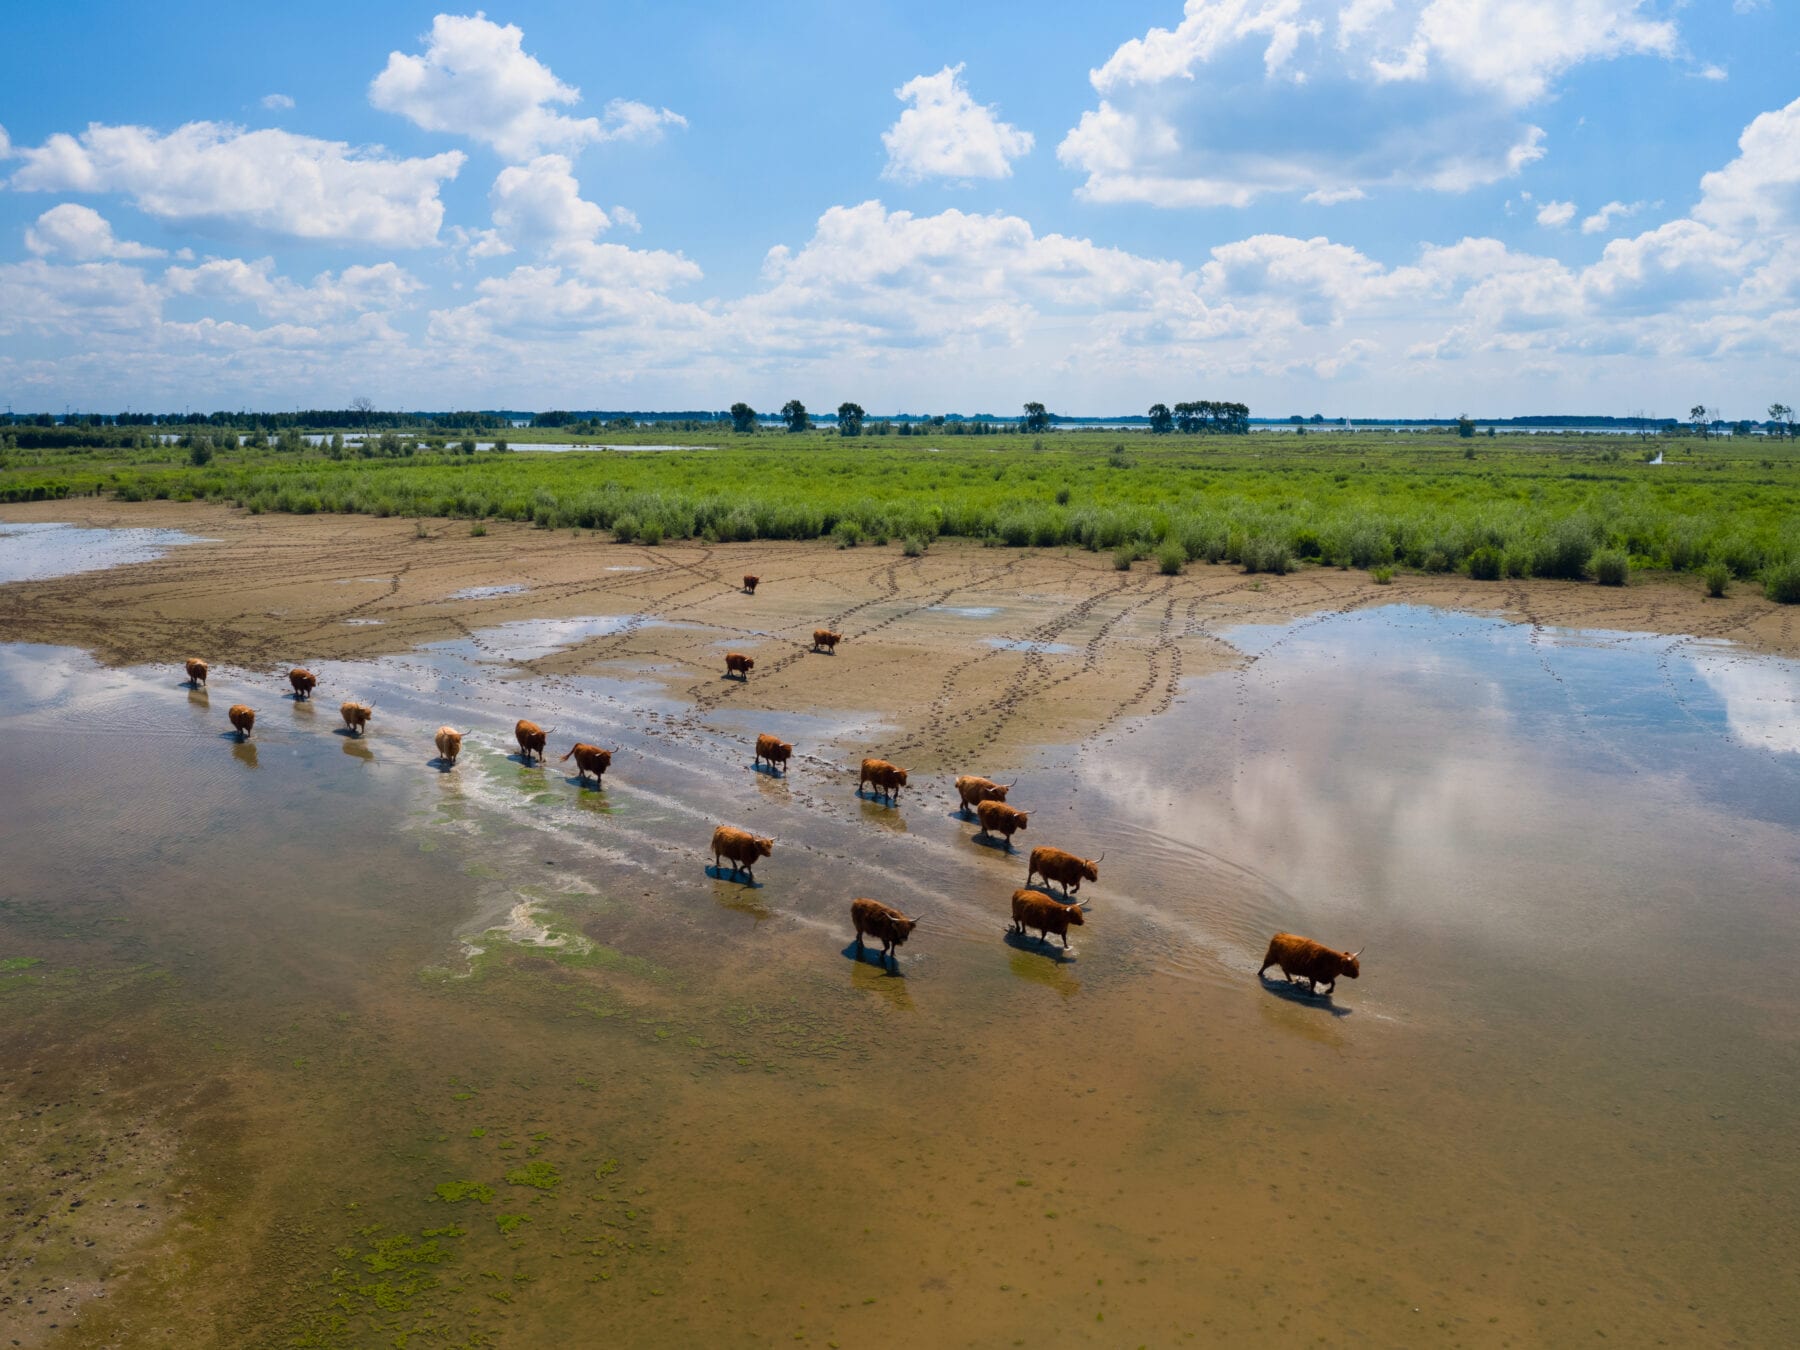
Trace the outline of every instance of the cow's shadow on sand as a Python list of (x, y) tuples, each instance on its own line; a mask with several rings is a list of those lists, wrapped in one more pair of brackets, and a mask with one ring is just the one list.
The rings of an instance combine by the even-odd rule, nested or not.
[(1017, 852), (1009, 839), (1002, 836), (978, 833), (970, 835), (970, 841), (978, 846), (1007, 854), (1012, 854)]
[(578, 775), (563, 775), (563, 780), (566, 784), (579, 790), (591, 792), (601, 792), (605, 790), (604, 777), (597, 779), (590, 777)]
[(750, 890), (761, 890), (764, 884), (755, 880), (752, 874), (743, 870), (708, 864), (705, 868), (705, 874), (712, 880), (735, 882)]
[(444, 758), (443, 756), (435, 756), (426, 761), (429, 766), (435, 768), (441, 773), (450, 773), (456, 768), (458, 761)]
[(884, 975), (894, 978), (905, 979), (905, 973), (899, 966), (897, 954), (883, 955), (879, 942), (860, 946), (854, 940), (843, 949), (841, 954), (853, 962), (880, 970)]
[(517, 751), (509, 754), (505, 757), (508, 761), (519, 765), (522, 767), (542, 769), (546, 767), (545, 761), (534, 754), (527, 756), (523, 751)]
[(1008, 947), (1023, 953), (1047, 957), (1058, 964), (1072, 964), (1077, 958), (1077, 952), (1072, 949), (1064, 949), (1059, 939), (1053, 935), (1047, 939), (1040, 939), (1035, 932), (1019, 933), (1009, 926), (1004, 930), (1003, 941)]
[(766, 763), (753, 763), (752, 771), (764, 777), (778, 781), (785, 781), (786, 772)]
[(1333, 1017), (1340, 1018), (1352, 1015), (1353, 1009), (1335, 1004), (1330, 993), (1309, 993), (1304, 984), (1292, 982), (1283, 977), (1272, 977), (1266, 974), (1258, 977), (1265, 993), (1282, 1001), (1328, 1013)]
[(341, 738), (352, 739), (360, 739), (363, 737), (347, 726), (342, 726), (333, 729), (331, 733)]

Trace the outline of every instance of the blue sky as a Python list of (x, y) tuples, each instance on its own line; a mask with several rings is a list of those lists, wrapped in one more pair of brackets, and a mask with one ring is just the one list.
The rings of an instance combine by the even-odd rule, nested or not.
[(356, 396), (402, 407), (697, 407), (861, 404), (873, 410), (1013, 412), (1027, 398), (1066, 412), (1136, 412), (1157, 399), (1235, 397), (1261, 415), (1497, 415), (1553, 411), (1680, 414), (1701, 400), (1736, 418), (1800, 396), (1800, 18), (1777, 0), (1138, 0), (1058, 9), (1020, 4), (513, 4), (480, 11), (409, 5), (206, 6), (73, 3), (20, 10), (0, 110), (0, 394), (17, 409), (341, 406)]

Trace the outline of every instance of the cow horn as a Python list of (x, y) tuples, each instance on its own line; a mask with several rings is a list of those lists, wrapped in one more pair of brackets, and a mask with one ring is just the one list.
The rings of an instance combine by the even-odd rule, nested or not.
[(1105, 853), (1103, 852), (1099, 857), (1093, 860), (1093, 861), (1096, 866), (1100, 863), (1104, 861)]
[(1357, 951), (1351, 954), (1351, 959), (1355, 959), (1359, 958), (1364, 948), (1359, 948)]

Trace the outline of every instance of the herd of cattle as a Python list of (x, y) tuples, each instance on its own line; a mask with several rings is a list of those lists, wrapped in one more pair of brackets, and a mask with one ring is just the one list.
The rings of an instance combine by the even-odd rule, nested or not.
[[(1076, 899), (1083, 881), (1097, 882), (1100, 858), (1087, 859), (1056, 847), (1038, 847), (1030, 852), (1026, 886), (1012, 892), (1010, 934), (1036, 933), (1041, 945), (1054, 933), (1067, 951), (1069, 927), (1084, 925), (1091, 902)], [(1293, 934), (1279, 933), (1272, 938), (1258, 977), (1276, 965), (1290, 984), (1303, 980), (1308, 993), (1331, 994), (1338, 977), (1358, 978), (1360, 952), (1342, 952)], [(963, 817), (975, 814), (982, 837), (1000, 836), (1010, 853), (1012, 834), (1027, 830), (1029, 814), (1006, 803), (1013, 785), (965, 774), (954, 781)], [(896, 949), (907, 941), (920, 919), (874, 899), (856, 898), (850, 907), (857, 951), (863, 952), (866, 938), (880, 942), (882, 961), (897, 961)], [(775, 840), (721, 824), (712, 835), (713, 871), (729, 862), (732, 876), (742, 875), (753, 883), (755, 862), (772, 855)], [(908, 784), (907, 770), (879, 758), (861, 762), (857, 791), (897, 806), (899, 791)], [(599, 786), (612, 762), (612, 751), (578, 741), (558, 762), (575, 761), (579, 781), (591, 776)], [(757, 736), (752, 764), (785, 775), (794, 745), (767, 734)], [(551, 733), (523, 718), (515, 725), (515, 738), (525, 763), (544, 763)], [(454, 767), (466, 733), (444, 725), (434, 735), (441, 767)], [(340, 713), (349, 732), (363, 735), (374, 710), (369, 704), (353, 700), (342, 703)], [(240, 741), (251, 736), (257, 713), (246, 704), (233, 704), (227, 716)], [(309, 701), (318, 682), (314, 673), (296, 666), (288, 675), (295, 701)], [(733, 651), (726, 656), (727, 674), (747, 679), (755, 660)], [(208, 664), (197, 657), (184, 662), (190, 684), (197, 689), (207, 684)], [(825, 628), (814, 632), (814, 650), (834, 651), (842, 636)], [(745, 575), (743, 591), (753, 595), (760, 577)], [(1040, 876), (1044, 889), (1031, 885)]]

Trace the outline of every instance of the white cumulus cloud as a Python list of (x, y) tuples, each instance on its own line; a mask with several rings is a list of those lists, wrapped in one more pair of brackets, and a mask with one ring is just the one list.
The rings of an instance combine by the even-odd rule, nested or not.
[(289, 237), (411, 247), (434, 243), (444, 214), (439, 185), (457, 174), (465, 158), (459, 151), (407, 160), (274, 129), (250, 131), (227, 124), (194, 121), (164, 135), (145, 127), (92, 124), (78, 136), (58, 132), (39, 146), (15, 150), (24, 163), (6, 181), (14, 190), (127, 194), (138, 209), (164, 220), (220, 222)]
[(1528, 108), (1554, 94), (1557, 78), (1579, 64), (1634, 54), (1679, 57), (1679, 37), (1674, 24), (1649, 14), (1647, 0), (1188, 0), (1181, 23), (1124, 42), (1089, 78), (1100, 99), (1058, 145), (1059, 160), (1086, 175), (1081, 194), (1095, 201), (1138, 201), (1167, 206), (1243, 205), (1269, 193), (1296, 193), (1318, 202), (1345, 200), (1381, 187), (1459, 191), (1515, 174), (1545, 153), (1544, 134), (1527, 116)]
[(1576, 213), (1576, 205), (1571, 201), (1550, 201), (1542, 204), (1536, 212), (1537, 224), (1552, 228), (1562, 228), (1568, 225)]
[(570, 150), (601, 141), (655, 139), (669, 126), (686, 126), (680, 114), (617, 98), (606, 104), (605, 118), (567, 116), (556, 109), (580, 103), (581, 91), (559, 79), (547, 66), (523, 50), (523, 33), (516, 25), (496, 25), (479, 12), (472, 16), (436, 15), (421, 56), (392, 51), (385, 68), (372, 81), (368, 94), (374, 107), (404, 116), (422, 128), (467, 136), (492, 147), (506, 159), (524, 161), (549, 150)]
[(1593, 214), (1584, 218), (1581, 224), (1581, 232), (1585, 234), (1596, 234), (1606, 232), (1616, 220), (1635, 215), (1645, 207), (1644, 202), (1626, 203), (1615, 200), (1606, 204)]
[(273, 111), (291, 110), (296, 106), (295, 101), (291, 96), (281, 93), (271, 93), (264, 96), (260, 101), (263, 108)]
[(140, 259), (164, 256), (164, 250), (117, 239), (109, 222), (93, 208), (73, 203), (63, 203), (44, 212), (26, 232), (25, 241), (27, 249), (40, 256), (58, 254), (69, 260), (83, 262), (105, 259)]
[(998, 179), (1011, 176), (1011, 161), (1030, 152), (1034, 136), (1000, 120), (993, 106), (976, 103), (962, 82), (963, 63), (913, 78), (894, 92), (897, 98), (910, 105), (881, 137), (889, 155), (883, 177), (912, 184), (929, 177), (956, 179)]

